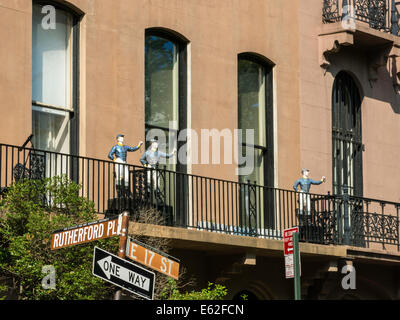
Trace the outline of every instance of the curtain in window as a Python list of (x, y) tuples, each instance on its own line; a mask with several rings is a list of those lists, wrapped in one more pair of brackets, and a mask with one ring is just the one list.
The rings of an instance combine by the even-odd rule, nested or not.
[(62, 10), (56, 9), (56, 25), (55, 29), (45, 29), (42, 25), (42, 21), (46, 14), (41, 12), (43, 5), (33, 4), (32, 29), (32, 98), (33, 102), (32, 113), (32, 123), (35, 147), (46, 150), (69, 153), (70, 141), (70, 136), (69, 113), (72, 109), (72, 15)]

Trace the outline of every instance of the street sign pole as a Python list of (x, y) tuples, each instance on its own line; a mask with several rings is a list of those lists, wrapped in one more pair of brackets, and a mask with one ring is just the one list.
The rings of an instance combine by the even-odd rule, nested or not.
[[(126, 251), (127, 237), (129, 226), (129, 212), (125, 210), (122, 214), (122, 218), (121, 229), (119, 245), (118, 253), (118, 257), (125, 259), (126, 257)], [(114, 296), (114, 300), (120, 300), (122, 290), (120, 289), (116, 291)]]
[(297, 232), (293, 233), (293, 245), (294, 275), (294, 296), (295, 300), (301, 300), (301, 291), (300, 270), (300, 259), (299, 238), (299, 234), (300, 233)]

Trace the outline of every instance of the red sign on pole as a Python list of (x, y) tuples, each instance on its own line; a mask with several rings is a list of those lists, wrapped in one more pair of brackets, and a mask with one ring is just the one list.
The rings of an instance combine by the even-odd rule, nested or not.
[(295, 233), (299, 231), (299, 227), (292, 227), (294, 228), (286, 229), (284, 231), (284, 246), (285, 268), (285, 275), (287, 279), (292, 278), (294, 278), (294, 261), (293, 257), (294, 253), (293, 242), (293, 233)]
[(293, 227), (295, 228), (285, 229), (284, 232), (284, 254), (285, 256), (291, 254), (293, 254), (293, 236), (292, 234), (299, 231), (298, 227)]

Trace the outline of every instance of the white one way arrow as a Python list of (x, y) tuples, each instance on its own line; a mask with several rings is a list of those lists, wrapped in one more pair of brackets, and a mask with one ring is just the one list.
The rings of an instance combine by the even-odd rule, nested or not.
[(149, 290), (150, 283), (150, 279), (134, 272), (124, 267), (112, 262), (112, 256), (108, 256), (102, 259), (97, 262), (104, 273), (109, 280), (111, 275), (124, 281), (132, 284), (144, 290)]

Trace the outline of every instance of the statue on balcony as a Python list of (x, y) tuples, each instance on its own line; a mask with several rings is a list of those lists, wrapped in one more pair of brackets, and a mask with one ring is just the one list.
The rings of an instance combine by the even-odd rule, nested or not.
[(118, 197), (124, 196), (129, 194), (129, 171), (128, 166), (124, 165), (127, 163), (127, 152), (131, 152), (136, 151), (142, 146), (143, 142), (141, 140), (137, 146), (131, 147), (124, 144), (124, 134), (118, 134), (116, 138), (117, 140), (117, 144), (113, 146), (108, 155), (108, 158), (116, 163), (115, 170), (116, 187)]
[(167, 154), (158, 150), (159, 146), (158, 141), (155, 139), (151, 139), (150, 142), (151, 144), (147, 151), (144, 153), (140, 160), (143, 166), (147, 167), (148, 168), (156, 168), (161, 157), (165, 158), (169, 158), (173, 156), (176, 152), (176, 148), (171, 152), (173, 153)]
[(311, 172), (307, 169), (302, 168), (304, 169), (301, 170), (302, 177), (295, 182), (293, 187), (296, 192), (298, 191), (298, 186), (300, 186), (299, 205), (300, 209), (299, 214), (302, 215), (304, 211), (304, 207), (306, 207), (306, 214), (309, 215), (311, 214), (311, 198), (309, 193), (311, 185), (313, 184), (315, 185), (319, 185), (326, 181), (326, 177), (322, 176), (321, 180), (316, 181), (309, 178), (309, 173)]
[[(175, 154), (177, 150), (175, 149), (169, 154), (159, 151), (159, 142), (154, 138), (150, 140), (151, 145), (150, 146), (143, 155), (140, 160), (141, 163), (144, 167), (152, 169), (156, 169), (158, 165), (160, 158), (170, 158)], [(147, 181), (149, 191), (152, 184), (153, 185), (156, 193), (156, 197), (158, 198), (160, 191), (160, 187), (159, 189), (160, 184), (159, 173), (155, 170), (148, 170), (147, 175)]]

